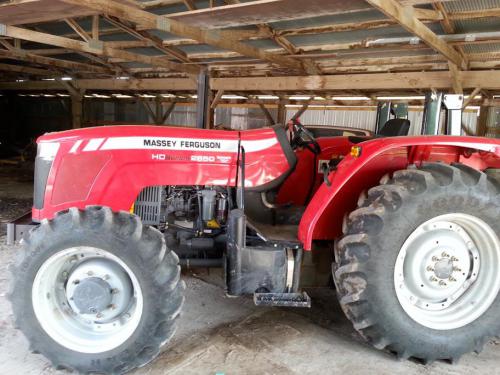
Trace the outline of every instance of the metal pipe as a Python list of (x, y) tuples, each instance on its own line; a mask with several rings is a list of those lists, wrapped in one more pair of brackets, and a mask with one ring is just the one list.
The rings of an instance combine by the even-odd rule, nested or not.
[[(445, 41), (450, 42), (473, 42), (477, 40), (500, 39), (500, 31), (494, 32), (483, 32), (460, 34), (454, 34), (438, 35), (439, 38)], [(395, 44), (416, 44), (423, 43), (421, 39), (415, 36), (411, 37), (380, 38), (366, 41), (366, 47), (378, 45)]]
[(210, 258), (206, 259), (194, 258), (181, 258), (179, 259), (179, 263), (182, 267), (193, 268), (201, 267), (216, 268), (221, 268), (223, 265), (223, 258)]

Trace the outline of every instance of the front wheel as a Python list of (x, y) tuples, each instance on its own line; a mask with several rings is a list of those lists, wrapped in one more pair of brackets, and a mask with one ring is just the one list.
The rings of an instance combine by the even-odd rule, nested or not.
[(345, 236), (337, 245), (334, 277), (342, 308), (361, 335), (380, 349), (387, 348), (403, 358), (413, 357), (429, 362), (439, 359), (455, 361), (465, 353), (473, 351), (479, 352), (488, 338), (500, 334), (500, 297), (500, 223), (497, 216), (500, 211), (500, 186), (485, 174), (461, 164), (449, 165), (438, 163), (428, 163), (419, 168), (412, 168), (394, 173), (393, 177), (383, 179), (383, 184), (370, 190), (366, 198), (360, 200), (360, 207), (350, 215), (344, 228)]
[(163, 236), (153, 228), (143, 226), (138, 217), (124, 212), (114, 213), (107, 207), (90, 207), (83, 211), (72, 209), (58, 215), (52, 221), (45, 221), (25, 238), (23, 256), (14, 267), (12, 292), (10, 296), (17, 325), (29, 340), (32, 351), (44, 354), (56, 368), (65, 368), (83, 373), (98, 373), (111, 374), (122, 373), (146, 364), (158, 354), (161, 346), (171, 338), (175, 329), (174, 322), (182, 306), (184, 284), (179, 280), (180, 270), (177, 256), (166, 248)]

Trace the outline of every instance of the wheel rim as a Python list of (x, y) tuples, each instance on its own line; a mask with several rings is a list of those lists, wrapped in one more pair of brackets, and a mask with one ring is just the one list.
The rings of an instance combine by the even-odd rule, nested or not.
[(438, 330), (448, 330), (462, 327), (476, 320), (489, 308), (496, 298), (500, 289), (500, 276), (498, 269), (500, 262), (500, 240), (493, 230), (485, 221), (470, 215), (457, 213), (439, 216), (422, 224), (408, 237), (398, 254), (394, 271), (394, 280), (397, 297), (403, 309), (413, 320), (424, 326)]
[(138, 326), (141, 319), (143, 308), (143, 296), (138, 280), (128, 266), (116, 256), (104, 250), (91, 247), (74, 247), (54, 254), (42, 264), (35, 277), (32, 290), (32, 301), (34, 312), (40, 324), (47, 334), (59, 344), (71, 350), (84, 353), (99, 353), (111, 350), (122, 344), (131, 336)]

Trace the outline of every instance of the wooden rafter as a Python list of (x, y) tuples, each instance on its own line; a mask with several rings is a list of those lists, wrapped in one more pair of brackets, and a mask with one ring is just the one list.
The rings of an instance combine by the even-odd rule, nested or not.
[[(257, 25), (258, 29), (262, 31), (270, 37), (273, 41), (284, 49), (288, 54), (295, 55), (302, 53), (299, 49), (284, 36), (277, 34), (273, 27), (266, 23), (262, 23)], [(311, 59), (306, 59), (302, 61), (304, 66), (304, 70), (308, 73), (313, 74), (319, 74), (320, 70), (317, 65)], [(231, 0), (230, 3), (233, 4), (238, 4), (241, 2), (238, 0)]]
[(0, 57), (10, 59), (23, 61), (46, 66), (52, 68), (62, 69), (68, 71), (79, 71), (92, 73), (113, 74), (111, 69), (90, 64), (58, 59), (42, 56), (20, 49), (12, 49), (10, 50), (0, 50)]
[(92, 39), (90, 35), (73, 19), (65, 19), (66, 24), (70, 26), (85, 42), (87, 42)]
[(18, 65), (0, 63), (0, 70), (3, 71), (22, 73), (24, 74), (42, 76), (53, 75), (53, 72), (50, 71), (45, 69), (41, 69), (24, 66)]
[(371, 5), (399, 23), (403, 27), (411, 33), (417, 36), (429, 46), (445, 56), (450, 61), (456, 65), (461, 69), (467, 69), (467, 62), (460, 54), (444, 41), (441, 39), (423, 23), (415, 17), (415, 11), (413, 7), (409, 6), (403, 6), (394, 0), (365, 0)]
[(119, 20), (105, 15), (105, 19), (110, 23), (120, 28), (124, 31), (140, 40), (144, 41), (148, 45), (153, 47), (183, 62), (192, 62), (187, 56), (185, 52), (175, 47), (170, 47), (164, 46), (161, 39), (146, 31), (139, 31), (129, 25), (127, 25)]
[(122, 59), (126, 61), (140, 62), (146, 64), (164, 67), (172, 70), (195, 74), (199, 70), (193, 66), (188, 66), (170, 61), (164, 59), (160, 57), (148, 56), (130, 52), (106, 46), (105, 42), (100, 45), (92, 45), (88, 42), (79, 41), (71, 39), (26, 29), (13, 26), (5, 26), (5, 36), (51, 45), (74, 50), (80, 52), (84, 52), (109, 57), (113, 57)]
[(186, 6), (188, 9), (189, 10), (195, 10), (197, 9), (195, 5), (193, 0), (183, 0), (183, 2)]
[(240, 42), (230, 31), (210, 30), (204, 30), (194, 26), (184, 24), (180, 22), (164, 16), (160, 16), (135, 8), (131, 6), (119, 3), (114, 0), (63, 0), (64, 2), (72, 4), (78, 4), (98, 12), (114, 16), (118, 18), (127, 20), (148, 29), (157, 29), (170, 32), (170, 33), (197, 40), (202, 43), (208, 44), (216, 47), (240, 53), (242, 55), (269, 61), (280, 65), (292, 68), (302, 70), (302, 64), (294, 59), (270, 53), (258, 48)]

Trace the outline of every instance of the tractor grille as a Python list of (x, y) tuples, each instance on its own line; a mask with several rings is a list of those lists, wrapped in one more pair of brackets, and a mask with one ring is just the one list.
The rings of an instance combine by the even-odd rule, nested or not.
[(148, 187), (142, 190), (134, 204), (134, 213), (139, 216), (144, 224), (151, 225), (159, 225), (160, 221), (160, 211), (163, 186), (154, 186), (152, 187)]

